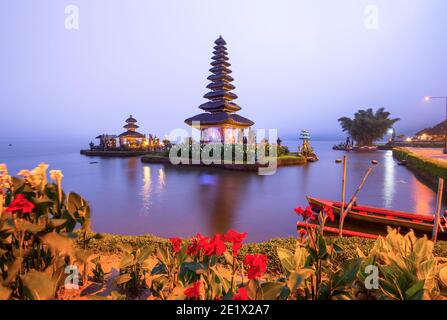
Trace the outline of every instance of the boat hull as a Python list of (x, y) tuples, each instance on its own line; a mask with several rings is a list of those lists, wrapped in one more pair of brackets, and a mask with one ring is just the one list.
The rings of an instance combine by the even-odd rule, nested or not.
[[(414, 214), (371, 207), (359, 206), (353, 206), (352, 209), (345, 218), (344, 226), (348, 229), (375, 235), (387, 235), (387, 227), (395, 228), (399, 228), (401, 233), (406, 233), (412, 230), (419, 236), (426, 236), (431, 238), (433, 230), (433, 217)], [(338, 228), (341, 209), (341, 203), (309, 197), (307, 198), (310, 205), (315, 212), (319, 212), (326, 206), (330, 206), (333, 210), (335, 218), (333, 222), (328, 220), (328, 227)], [(439, 227), (438, 236), (439, 239), (447, 240), (447, 234)], [(447, 231), (445, 220), (442, 221), (443, 229)]]

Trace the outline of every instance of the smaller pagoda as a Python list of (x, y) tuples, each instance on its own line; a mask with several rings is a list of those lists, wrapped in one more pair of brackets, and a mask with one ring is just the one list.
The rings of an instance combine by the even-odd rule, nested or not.
[(127, 130), (118, 136), (121, 147), (127, 149), (140, 149), (144, 145), (145, 141), (145, 135), (140, 133), (136, 131), (139, 127), (136, 123), (137, 121), (131, 114), (128, 119), (125, 120), (126, 124), (122, 127)]
[(237, 95), (231, 92), (236, 87), (231, 83), (234, 79), (229, 75), (233, 72), (228, 68), (232, 65), (228, 61), (229, 59), (225, 40), (220, 36), (215, 42), (210, 72), (212, 73), (207, 79), (211, 81), (207, 87), (210, 91), (203, 96), (209, 100), (198, 107), (205, 112), (192, 117), (185, 120), (185, 123), (201, 131), (201, 143), (223, 142), (228, 143), (235, 143), (243, 140), (244, 134), (244, 130), (251, 127), (254, 122), (235, 113), (242, 108), (232, 101), (237, 99)]
[(305, 130), (301, 130), (300, 134), (300, 138), (303, 142), (302, 147), (298, 147), (298, 152), (304, 156), (305, 158), (306, 156), (307, 161), (311, 162), (318, 161), (318, 158), (310, 144), (311, 137), (309, 131)]

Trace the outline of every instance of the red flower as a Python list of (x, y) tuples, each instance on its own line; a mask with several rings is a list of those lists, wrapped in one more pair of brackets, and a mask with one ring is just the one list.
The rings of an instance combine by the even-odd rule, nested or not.
[(8, 212), (31, 213), (34, 208), (35, 207), (33, 203), (28, 200), (23, 194), (18, 194), (10, 204), (6, 210)]
[(184, 291), (185, 296), (192, 299), (196, 299), (200, 298), (200, 289), (201, 281), (199, 280), (194, 283), (192, 287), (188, 288)]
[(234, 230), (229, 230), (225, 236), (224, 237), (225, 241), (230, 242), (233, 244), (232, 249), (234, 258), (235, 257), (236, 257), (240, 248), (242, 247), (242, 243), (243, 239), (247, 236), (247, 233), (239, 233)]
[(304, 237), (307, 233), (305, 229), (301, 228), (299, 231), (299, 235), (301, 239), (304, 238)]
[(172, 246), (173, 252), (175, 253), (179, 252), (181, 243), (182, 243), (182, 239), (181, 239), (177, 237), (172, 237), (174, 238), (169, 238), (170, 241)]
[(196, 255), (198, 251), (197, 248), (198, 243), (197, 239), (192, 239), (190, 244), (187, 249), (187, 254), (192, 256)]
[(260, 254), (252, 254), (254, 255), (247, 254), (244, 260), (244, 264), (249, 266), (248, 273), (248, 277), (249, 279), (253, 279), (257, 278), (261, 276), (266, 272), (268, 259), (266, 255)]
[(244, 288), (239, 288), (238, 293), (233, 296), (233, 300), (249, 300), (248, 294), (247, 293), (246, 288), (242, 287)]
[(304, 209), (304, 210), (300, 207), (295, 208), (294, 210), (297, 214), (301, 216), (303, 220), (309, 220), (307, 219), (314, 220), (315, 220), (314, 214), (311, 207), (309, 206)]
[(333, 208), (330, 206), (324, 206), (323, 210), (328, 218), (333, 222), (334, 220)]
[(204, 248), (204, 253), (206, 256), (219, 255), (223, 254), (226, 250), (226, 248), (225, 244), (222, 239), (222, 235), (220, 234), (216, 234), (213, 238), (208, 241), (208, 244), (206, 248)]
[(187, 250), (188, 255), (196, 255), (202, 251), (206, 256), (220, 255), (226, 251), (226, 246), (222, 239), (222, 234), (216, 234), (212, 239), (203, 236), (199, 233), (197, 233), (196, 237), (192, 240), (190, 245)]
[(209, 247), (208, 241), (209, 237), (204, 237), (199, 233), (197, 233), (196, 237), (191, 240), (191, 243), (187, 249), (187, 254), (192, 256), (197, 255), (201, 250), (205, 250)]

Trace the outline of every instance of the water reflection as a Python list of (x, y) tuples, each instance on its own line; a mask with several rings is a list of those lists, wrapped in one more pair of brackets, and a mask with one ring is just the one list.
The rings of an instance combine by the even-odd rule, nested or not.
[(165, 185), (165, 178), (166, 180), (165, 172), (163, 168), (160, 168), (158, 171), (158, 192), (160, 192), (164, 189)]
[(384, 179), (383, 190), (384, 206), (387, 208), (392, 208), (393, 198), (394, 200), (395, 186), (395, 168), (396, 164), (393, 158), (392, 151), (387, 151), (384, 157)]
[(140, 163), (140, 159), (135, 157), (126, 159), (127, 161), (127, 168), (125, 168), (127, 175), (128, 181), (133, 185), (135, 185), (137, 183), (137, 179), (138, 173), (137, 167)]
[(144, 166), (143, 169), (143, 186), (142, 186), (140, 194), (142, 199), (142, 203), (144, 208), (144, 212), (148, 213), (150, 211), (151, 203), (152, 184), (151, 173), (151, 167), (149, 166)]
[(208, 221), (208, 234), (220, 233), (224, 233), (230, 229), (234, 223), (239, 207), (245, 196), (245, 192), (248, 174), (236, 172), (232, 174), (214, 174), (204, 173), (200, 175), (197, 191), (197, 200), (206, 221)]
[(414, 182), (412, 186), (413, 191), (411, 196), (414, 200), (415, 204), (415, 212), (419, 214), (429, 215), (433, 215), (434, 213), (433, 207), (434, 203), (433, 191), (413, 177)]

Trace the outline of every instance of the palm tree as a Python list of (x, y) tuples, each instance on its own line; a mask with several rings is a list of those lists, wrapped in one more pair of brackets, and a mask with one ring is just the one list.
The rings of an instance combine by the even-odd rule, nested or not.
[(342, 127), (343, 131), (348, 133), (354, 140), (358, 146), (372, 146), (374, 142), (382, 138), (393, 125), (400, 120), (399, 118), (393, 119), (389, 119), (390, 113), (385, 111), (384, 108), (380, 108), (375, 112), (370, 108), (366, 110), (360, 110), (355, 114), (354, 119), (343, 117), (338, 120)]

